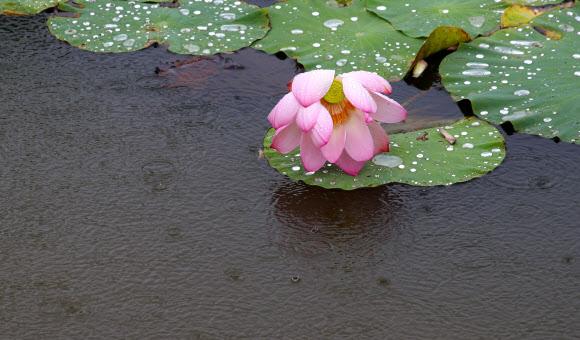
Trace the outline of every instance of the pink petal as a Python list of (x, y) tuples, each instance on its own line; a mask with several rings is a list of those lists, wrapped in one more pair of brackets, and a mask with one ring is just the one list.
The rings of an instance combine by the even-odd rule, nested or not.
[(340, 167), (343, 170), (350, 175), (354, 176), (357, 175), (364, 166), (365, 162), (364, 161), (362, 162), (356, 161), (350, 157), (346, 150), (345, 150), (340, 157), (336, 162), (336, 165)]
[(367, 125), (371, 134), (373, 139), (374, 149), (373, 151), (374, 155), (384, 152), (389, 152), (389, 140), (388, 136), (383, 128), (375, 120)]
[(343, 124), (338, 125), (333, 127), (332, 134), (327, 144), (321, 148), (321, 150), (325, 158), (331, 163), (335, 163), (343, 152), (346, 138), (346, 130)]
[(343, 86), (343, 90), (348, 100), (357, 108), (363, 111), (369, 113), (374, 113), (377, 109), (377, 105), (374, 100), (371, 96), (368, 90), (365, 89), (359, 82), (352, 78), (346, 77), (342, 79)]
[(304, 167), (306, 171), (313, 172), (318, 170), (325, 164), (326, 160), (323, 155), (319, 147), (315, 145), (312, 139), (311, 132), (307, 133), (303, 133), (301, 138), (300, 145), (300, 153)]
[(387, 123), (396, 123), (401, 121), (405, 119), (407, 115), (407, 111), (399, 104), (395, 101), (383, 95), (371, 91), (371, 95), (377, 103), (377, 111), (371, 114), (373, 119)]
[(274, 128), (274, 129), (278, 129), (283, 126), (289, 124), (294, 118), (296, 114), (301, 106), (295, 98), (292, 93), (288, 93), (280, 100), (268, 116), (268, 120)]
[(341, 154), (344, 149), (344, 143), (346, 140), (346, 130), (342, 124), (339, 124), (332, 129), (332, 134), (329, 139), (327, 144), (320, 149), (326, 160), (332, 163), (336, 163)]
[(274, 149), (283, 154), (289, 153), (293, 150), (299, 145), (302, 133), (295, 122), (293, 122), (279, 129), (275, 132), (271, 146)]
[(333, 83), (335, 71), (333, 70), (315, 70), (299, 74), (292, 80), (292, 92), (297, 100), (302, 106), (307, 107), (317, 102), (325, 96)]
[(310, 132), (314, 143), (318, 148), (322, 147), (327, 144), (332, 134), (333, 130), (333, 122), (332, 118), (330, 114), (324, 106), (322, 106), (316, 123)]
[(392, 90), (390, 83), (380, 76), (375, 73), (364, 71), (355, 71), (341, 75), (345, 78), (351, 78), (355, 80), (361, 84), (366, 88), (373, 91), (388, 94), (390, 94)]
[(374, 145), (372, 136), (367, 126), (361, 113), (352, 112), (351, 115), (343, 124), (346, 130), (345, 151), (356, 161), (366, 161), (372, 158), (373, 156)]
[(307, 132), (311, 130), (317, 122), (320, 113), (322, 109), (325, 109), (320, 102), (312, 104), (311, 106), (305, 108), (303, 107), (300, 108), (296, 116), (296, 122), (298, 126), (303, 132)]

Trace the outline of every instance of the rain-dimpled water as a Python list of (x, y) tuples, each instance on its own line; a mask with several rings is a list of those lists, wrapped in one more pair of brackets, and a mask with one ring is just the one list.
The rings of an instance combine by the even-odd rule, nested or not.
[[(1, 17), (0, 98), (0, 338), (13, 339), (182, 339), (431, 339), (573, 339), (577, 335), (580, 240), (578, 198), (578, 145), (500, 129), (508, 151), (504, 162), (487, 175), (458, 185), (427, 187), (399, 184), (347, 191), (311, 186), (285, 177), (259, 156), (269, 124), (265, 116), (288, 91), (286, 85), (299, 71), (296, 62), (250, 48), (194, 62), (194, 56), (173, 54), (161, 45), (127, 53), (94, 53), (55, 39), (46, 28), (47, 13), (31, 16)], [(426, 70), (427, 86), (419, 86), (417, 80), (394, 82), (391, 98), (405, 104), (410, 118), (392, 129), (413, 125), (421, 131), (425, 122), (457, 120), (465, 115), (439, 83), (435, 68)], [(412, 140), (417, 149), (408, 165), (387, 155), (370, 161), (375, 166), (423, 173), (422, 163), (440, 156), (421, 151), (421, 140)], [(471, 128), (450, 130), (458, 142), (445, 148), (449, 154), (470, 147)], [(464, 61), (460, 66), (474, 71), (515, 72), (496, 68), (489, 57)], [(320, 59), (348, 65), (359, 52), (349, 54), (319, 52)], [(507, 114), (525, 119), (536, 111), (502, 105)], [(512, 87), (510, 95), (529, 101), (533, 88)], [(501, 150), (493, 148), (475, 154), (483, 162), (492, 162)], [(368, 56), (380, 64), (390, 55), (379, 51)], [(547, 112), (542, 124), (552, 124), (561, 114)], [(209, 47), (193, 42), (187, 47), (193, 54)], [(468, 76), (472, 86), (487, 75), (476, 73)], [(302, 36), (290, 30), (307, 30), (289, 22), (288, 36)], [(114, 44), (130, 42), (117, 34)], [(530, 91), (529, 95), (516, 96), (515, 91)], [(313, 172), (315, 182), (324, 180)]]

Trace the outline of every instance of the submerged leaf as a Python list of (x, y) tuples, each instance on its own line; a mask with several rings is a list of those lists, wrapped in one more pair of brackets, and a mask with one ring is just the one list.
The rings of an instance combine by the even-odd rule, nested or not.
[(270, 165), (292, 179), (303, 181), (308, 184), (331, 188), (338, 188), (348, 190), (364, 187), (372, 187), (396, 182), (422, 186), (449, 185), (470, 180), (490, 172), (502, 162), (505, 156), (505, 149), (503, 136), (497, 129), (485, 122), (470, 117), (443, 128), (458, 140), (454, 145), (450, 144), (436, 127), (413, 132), (390, 135), (390, 152), (377, 155), (372, 160), (367, 162), (357, 176), (349, 176), (336, 165), (328, 163), (319, 170), (313, 173), (304, 170), (298, 148), (286, 155), (281, 154), (270, 148), (274, 129), (270, 129), (264, 141), (264, 155), (269, 158)]
[(176, 53), (185, 54), (207, 55), (236, 50), (249, 45), (255, 40), (264, 36), (268, 29), (268, 20), (266, 16), (266, 10), (237, 1), (229, 0), (217, 0), (212, 2), (192, 1), (184, 1), (174, 8), (158, 4), (129, 2), (116, 0), (98, 1), (76, 0), (80, 7), (76, 7), (66, 4), (60, 5), (59, 9), (78, 14), (78, 17), (53, 17), (49, 19), (48, 24), (51, 33), (61, 40), (68, 41), (71, 45), (96, 52), (123, 52), (139, 50), (156, 42), (169, 44), (169, 50)]
[[(502, 14), (501, 21), (501, 28), (514, 27), (527, 23), (534, 18), (551, 10), (559, 8), (572, 8), (574, 5), (574, 0), (570, 1), (566, 1), (556, 4), (547, 4), (539, 6), (528, 6), (515, 4), (511, 6)], [(529, 4), (540, 5), (540, 3), (529, 1)]]
[[(580, 97), (577, 88), (580, 76), (580, 15), (576, 9), (565, 9), (547, 13), (533, 20), (530, 25), (499, 31), (486, 38), (479, 38), (471, 43), (460, 45), (458, 51), (444, 59), (440, 67), (443, 84), (456, 100), (467, 99), (471, 101), (475, 114), (486, 120), (498, 124), (510, 121), (516, 131), (538, 135), (550, 138), (557, 137), (566, 142), (577, 143), (580, 139), (580, 112), (577, 107)], [(535, 30), (533, 26), (541, 27), (562, 34), (562, 40), (549, 39)]]
[(287, 55), (298, 60), (306, 70), (325, 69), (333, 69), (340, 73), (358, 70), (373, 71), (386, 78), (394, 76), (398, 80), (405, 75), (414, 57), (424, 40), (411, 38), (392, 28), (389, 23), (366, 11), (364, 1), (359, 1), (347, 7), (337, 8), (330, 7), (321, 0), (304, 1), (300, 0), (291, 0), (268, 7), (272, 29), (265, 38), (253, 44), (252, 47), (271, 53), (282, 51)]

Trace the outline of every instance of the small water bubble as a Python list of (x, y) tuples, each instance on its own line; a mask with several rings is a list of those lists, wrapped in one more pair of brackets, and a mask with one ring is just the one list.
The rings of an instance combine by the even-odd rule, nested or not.
[(295, 29), (290, 32), (295, 35), (300, 35), (304, 33), (304, 31), (300, 29)]
[(453, 151), (454, 149), (454, 147), (453, 146), (449, 146), (449, 148), (448, 146), (446, 150), (449, 151)]
[(484, 55), (482, 54), (477, 54), (475, 57), (479, 59), (485, 58), (484, 57)]
[(320, 47), (321, 46), (320, 43), (315, 43), (311, 45), (314, 47)]
[(312, 15), (316, 17), (319, 16), (319, 12), (312, 12)]
[(386, 6), (377, 6), (376, 9), (380, 11), (383, 11), (387, 9)]
[(574, 53), (573, 58), (578, 59), (580, 59), (580, 54), (575, 54)]
[(480, 114), (483, 115), (487, 115), (488, 113), (488, 111), (481, 111)]
[(449, 13), (449, 10), (445, 9), (444, 8), (441, 12), (445, 14)]
[(187, 44), (183, 46), (186, 49), (190, 52), (193, 53), (197, 52), (201, 50), (201, 47), (197, 45), (191, 44)]
[(332, 60), (334, 57), (331, 55), (326, 55), (325, 58), (327, 60)]
[(351, 17), (350, 20), (354, 22), (358, 20), (358, 17)]
[(72, 29), (68, 29), (63, 32), (68, 35), (76, 34), (77, 32), (76, 30)]
[(464, 143), (462, 146), (462, 148), (467, 149), (473, 149), (474, 147), (475, 146), (471, 143)]
[(299, 283), (301, 280), (300, 276), (296, 275), (294, 276), (290, 279), (292, 283)]
[(519, 50), (507, 47), (501, 46), (497, 46), (493, 48), (495, 49), (494, 50), (498, 52), (513, 55), (523, 55), (524, 53), (524, 52)]
[(485, 157), (490, 157), (494, 154), (491, 152), (484, 152), (480, 154), (482, 155), (480, 156)]
[(224, 38), (225, 36), (225, 34), (223, 33), (217, 33), (216, 32), (215, 37), (220, 38)]
[(418, 171), (414, 168), (411, 168), (410, 170), (411, 172), (415, 172)]
[(343, 50), (342, 49), (341, 54), (346, 55), (348, 55), (352, 52), (349, 50)]
[(383, 63), (387, 61), (388, 60), (384, 57), (379, 56), (374, 59), (379, 63)]
[(181, 14), (186, 16), (190, 14), (190, 10), (188, 9), (180, 9), (180, 12)]
[(465, 66), (472, 68), (485, 68), (489, 67), (489, 64), (485, 63), (477, 62), (469, 62), (465, 64), (467, 65)]
[(301, 169), (300, 166), (295, 166), (291, 168), (293, 169), (291, 170), (295, 171), (299, 171)]
[(509, 42), (513, 45), (520, 46), (526, 46), (543, 47), (543, 45), (538, 41), (517, 40), (516, 40), (513, 40)]
[(531, 64), (534, 62), (531, 60), (524, 60), (524, 63), (527, 64)]
[(337, 66), (343, 66), (347, 63), (347, 59), (339, 59), (336, 63)]
[(514, 92), (514, 95), (519, 96), (525, 96), (530, 94), (530, 91), (526, 90), (518, 90)]
[(472, 17), (468, 18), (468, 22), (474, 27), (478, 28), (482, 27), (486, 20), (487, 19), (483, 16), (475, 16), (477, 17)]
[(486, 76), (491, 74), (491, 71), (490, 71), (486, 69), (470, 69), (462, 72), (462, 74), (466, 75), (481, 76)]
[(113, 36), (113, 40), (118, 41), (123, 41), (127, 39), (128, 37), (128, 35), (126, 34), (120, 34), (118, 35), (114, 37)]
[(575, 76), (580, 76), (580, 71), (577, 71), (575, 72), (574, 73)]
[(234, 20), (236, 18), (236, 14), (232, 13), (221, 13), (219, 16), (224, 19), (229, 20)]
[(323, 181), (322, 180), (321, 178), (315, 178), (315, 182), (319, 183)]
[(552, 121), (552, 118), (547, 117), (549, 118), (544, 118), (543, 121), (547, 123)]
[(488, 44), (484, 43), (480, 43), (479, 46), (481, 48), (488, 48), (491, 46)]
[(247, 28), (247, 26), (239, 24), (229, 24), (225, 25), (221, 25), (220, 27), (220, 30), (225, 31), (231, 31), (235, 32), (240, 31), (245, 31)]
[(566, 24), (560, 24), (562, 25), (557, 26), (561, 29), (566, 32), (572, 32), (574, 31), (574, 27), (571, 26)]
[(376, 155), (376, 156), (372, 158), (372, 162), (377, 165), (382, 166), (386, 166), (391, 168), (399, 166), (403, 163), (403, 159), (397, 156), (383, 155)]
[(112, 42), (107, 42), (103, 43), (103, 46), (106, 47), (110, 47), (114, 45), (114, 43)]
[(287, 46), (289, 47), (284, 47), (280, 48), (280, 51), (296, 51), (297, 48), (292, 46)]
[(324, 26), (333, 29), (335, 29), (344, 24), (344, 21), (343, 21), (339, 19), (330, 19), (324, 22)]
[(135, 39), (129, 39), (125, 41), (124, 41), (123, 45), (126, 47), (130, 47), (134, 45), (136, 41)]

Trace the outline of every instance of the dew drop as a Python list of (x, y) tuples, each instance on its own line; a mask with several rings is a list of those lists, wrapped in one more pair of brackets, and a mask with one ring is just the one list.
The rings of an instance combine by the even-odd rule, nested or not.
[(487, 115), (488, 113), (488, 111), (481, 111), (480, 114), (483, 115)]
[(540, 42), (536, 41), (517, 40), (513, 40), (509, 42), (513, 45), (520, 46), (526, 46), (543, 47), (543, 46)]
[(480, 154), (482, 155), (480, 156), (485, 157), (490, 157), (494, 154), (491, 152), (484, 152)]
[(492, 74), (490, 73), (492, 72), (486, 69), (470, 69), (462, 72), (462, 74), (467, 75), (480, 76), (484, 76)]
[(239, 31), (243, 31), (247, 29), (247, 26), (238, 24), (228, 24), (226, 25), (221, 25), (220, 30), (225, 31), (232, 31), (234, 32)]
[(200, 46), (192, 44), (189, 44), (182, 46), (190, 52), (193, 53), (200, 51)]
[(127, 34), (120, 34), (118, 35), (114, 37), (113, 36), (113, 40), (118, 41), (122, 41), (127, 40), (128, 36)]
[(485, 58), (484, 57), (484, 55), (482, 54), (477, 54), (475, 57), (479, 59)]
[(397, 167), (403, 164), (403, 159), (397, 156), (383, 155), (376, 155), (376, 156), (372, 158), (372, 162), (377, 165), (382, 166), (384, 166), (392, 168)]
[(114, 45), (114, 43), (112, 42), (107, 42), (103, 43), (103, 46), (106, 47), (110, 47)]
[(580, 76), (580, 71), (577, 71), (575, 72), (574, 73), (575, 76)]
[(342, 49), (341, 54), (346, 55), (348, 55), (352, 52), (349, 50), (343, 50)]
[(475, 16), (477, 17), (472, 17), (468, 18), (469, 23), (474, 27), (478, 28), (482, 27), (486, 20), (484, 16)]
[(519, 50), (510, 48), (508, 47), (501, 46), (497, 46), (493, 48), (496, 51), (502, 53), (514, 55), (523, 55), (524, 53), (524, 52)]
[(486, 68), (490, 66), (486, 63), (474, 62), (469, 62), (465, 64), (467, 65), (465, 66), (472, 68)]
[(301, 169), (300, 166), (295, 166), (291, 168), (293, 169), (291, 170), (295, 171), (299, 171)]
[(377, 6), (377, 7), (376, 9), (380, 11), (383, 11), (387, 9), (386, 6)]
[(295, 29), (290, 32), (295, 35), (300, 35), (304, 33), (304, 31), (300, 29)]
[(76, 34), (77, 32), (76, 30), (72, 29), (68, 29), (63, 32), (68, 35)]
[(290, 47), (284, 47), (280, 48), (280, 51), (296, 51), (297, 48), (292, 46), (288, 46)]
[(574, 31), (574, 27), (570, 26), (571, 25), (562, 24), (561, 25), (557, 26), (561, 29), (566, 32), (572, 32)]
[(552, 121), (552, 118), (547, 117), (549, 118), (544, 118), (543, 121), (547, 123)]
[(215, 37), (220, 38), (224, 38), (225, 36), (225, 34), (223, 33), (217, 33), (216, 32)]
[(337, 66), (343, 66), (347, 63), (347, 59), (339, 59), (336, 63)]
[(219, 16), (224, 19), (229, 20), (234, 20), (236, 18), (236, 14), (232, 13), (221, 13)]
[(126, 47), (130, 47), (134, 45), (136, 41), (135, 39), (129, 39), (125, 41), (124, 40), (123, 45)]
[(519, 96), (525, 96), (530, 94), (530, 91), (526, 90), (518, 90), (514, 92), (514, 95)]
[(183, 15), (187, 15), (186, 16), (190, 14), (190, 10), (188, 9), (180, 9), (180, 13)]
[(344, 21), (343, 21), (339, 19), (330, 19), (324, 22), (324, 26), (333, 29), (335, 29), (344, 24)]
[(445, 14), (449, 13), (449, 10), (445, 9), (444, 8), (441, 12)]
[(473, 149), (474, 147), (475, 146), (471, 143), (464, 143), (462, 146), (462, 148), (467, 149)]
[(375, 58), (375, 60), (379, 63), (383, 63), (387, 61), (388, 60), (384, 57), (379, 57), (381, 56)]
[(319, 16), (319, 12), (312, 12), (312, 15), (315, 16)]

